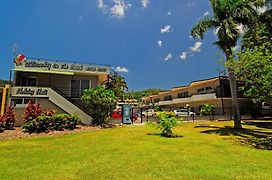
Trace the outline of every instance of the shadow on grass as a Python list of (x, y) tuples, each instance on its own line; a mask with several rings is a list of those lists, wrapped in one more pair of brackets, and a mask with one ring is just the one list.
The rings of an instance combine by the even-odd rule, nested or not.
[(174, 135), (176, 134), (166, 137), (162, 136), (161, 133), (147, 133), (147, 135), (152, 136), (159, 136), (165, 138), (181, 138), (184, 136), (180, 135)]
[(220, 127), (207, 124), (200, 124), (194, 127), (195, 128), (220, 128)]
[(272, 129), (272, 121), (270, 120), (265, 120), (261, 121), (257, 120), (258, 121), (244, 121), (243, 123), (247, 125), (255, 126), (260, 128), (271, 129)]
[(235, 129), (229, 126), (224, 126), (226, 127), (215, 128), (217, 129), (212, 129), (201, 131), (201, 133), (214, 134), (218, 134), (221, 136), (235, 136), (239, 137), (238, 140), (240, 142), (243, 144), (247, 144), (259, 149), (263, 149), (272, 150), (272, 132), (268, 132), (263, 130), (257, 129), (259, 130), (253, 129), (245, 129), (247, 128), (241, 129)]

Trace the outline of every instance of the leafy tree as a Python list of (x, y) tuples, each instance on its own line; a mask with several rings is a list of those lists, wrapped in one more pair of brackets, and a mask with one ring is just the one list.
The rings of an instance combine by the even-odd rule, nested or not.
[(139, 91), (135, 91), (127, 92), (124, 94), (124, 98), (127, 99), (137, 99), (139, 102), (142, 97), (146, 97), (152, 95), (156, 95), (165, 90), (161, 89), (155, 88), (150, 88), (148, 89), (147, 89)]
[(200, 114), (203, 115), (213, 115), (214, 114), (215, 106), (211, 104), (205, 103), (207, 104), (205, 104), (201, 107)]
[(123, 101), (124, 97), (124, 92), (128, 90), (128, 87), (126, 82), (124, 78), (124, 77), (121, 76), (115, 72), (114, 72), (110, 74), (109, 73), (108, 80), (106, 83), (106, 88), (112, 90), (115, 94), (117, 98)]
[[(240, 88), (244, 91), (245, 95), (251, 97), (254, 103), (266, 102), (270, 103), (271, 108), (272, 106), (272, 51), (271, 53), (272, 45), (272, 37), (270, 40), (265, 36), (266, 42), (261, 45), (257, 44), (253, 49), (246, 49), (236, 55), (238, 60), (234, 60), (227, 63), (227, 65), (233, 68), (236, 75), (242, 83)], [(262, 39), (260, 40), (265, 42)]]
[(111, 114), (116, 107), (117, 103), (117, 98), (115, 94), (112, 90), (108, 90), (103, 87), (97, 86), (99, 87), (84, 90), (84, 93), (81, 99), (87, 106), (90, 110), (91, 116), (93, 119), (93, 124), (97, 124), (102, 126), (105, 122), (106, 118)]
[[(233, 55), (232, 49), (237, 45), (237, 42), (240, 36), (239, 27), (241, 25), (252, 27), (257, 24), (257, 20), (258, 14), (256, 7), (261, 7), (266, 4), (266, 0), (210, 0), (211, 5), (213, 10), (213, 17), (205, 17), (195, 26), (193, 28), (191, 32), (192, 36), (196, 38), (197, 37), (204, 38), (204, 34), (211, 29), (217, 30), (218, 41), (214, 43), (216, 45), (223, 51), (226, 57), (226, 61), (229, 61)], [(230, 85), (232, 97), (232, 105), (234, 109), (234, 128), (240, 129), (242, 127), (240, 119), (240, 115), (239, 108), (237, 91), (236, 78), (233, 70), (230, 66), (227, 68), (228, 72)]]
[(174, 137), (174, 135), (172, 129), (176, 126), (178, 118), (177, 118), (173, 112), (160, 112), (158, 115), (158, 116), (160, 120), (157, 127), (161, 130), (161, 135), (164, 137)]

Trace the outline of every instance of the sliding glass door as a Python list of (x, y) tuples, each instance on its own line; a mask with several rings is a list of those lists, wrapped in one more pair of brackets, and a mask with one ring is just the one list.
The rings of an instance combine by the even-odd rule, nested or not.
[(84, 90), (87, 89), (91, 88), (91, 81), (89, 80), (71, 80), (71, 97), (76, 98), (78, 98), (82, 96)]

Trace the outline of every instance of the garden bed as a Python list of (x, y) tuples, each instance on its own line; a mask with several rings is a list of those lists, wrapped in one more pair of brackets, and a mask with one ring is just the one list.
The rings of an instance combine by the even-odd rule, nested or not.
[(76, 129), (72, 130), (65, 130), (65, 129), (62, 131), (53, 131), (38, 133), (31, 133), (23, 132), (23, 128), (21, 127), (16, 127), (12, 130), (5, 130), (4, 132), (0, 133), (0, 140), (5, 140), (16, 139), (34, 137), (52, 136), (57, 136), (69, 134), (85, 131), (96, 130), (102, 129), (100, 127), (96, 126), (86, 126), (78, 125)]

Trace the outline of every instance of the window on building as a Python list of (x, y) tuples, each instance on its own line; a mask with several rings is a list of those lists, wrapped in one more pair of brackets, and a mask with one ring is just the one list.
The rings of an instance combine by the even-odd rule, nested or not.
[(155, 100), (154, 98), (154, 103), (158, 103), (160, 100), (160, 98), (156, 98)]
[(91, 80), (71, 80), (71, 96), (74, 97), (81, 97), (82, 94), (85, 89), (88, 89), (92, 87)]
[(189, 97), (189, 92), (188, 91), (184, 92), (178, 93), (178, 98), (185, 98)]
[(35, 103), (37, 102), (35, 98), (15, 98), (11, 99), (11, 106), (16, 107), (26, 107), (28, 102), (31, 101)]
[(169, 96), (165, 96), (164, 99), (164, 101), (168, 101), (172, 100), (172, 96), (170, 94)]
[(198, 94), (205, 94), (210, 93), (214, 91), (212, 87), (208, 86), (207, 87), (199, 88), (197, 91)]
[(37, 86), (37, 77), (31, 77), (23, 76), (21, 79), (21, 86)]

